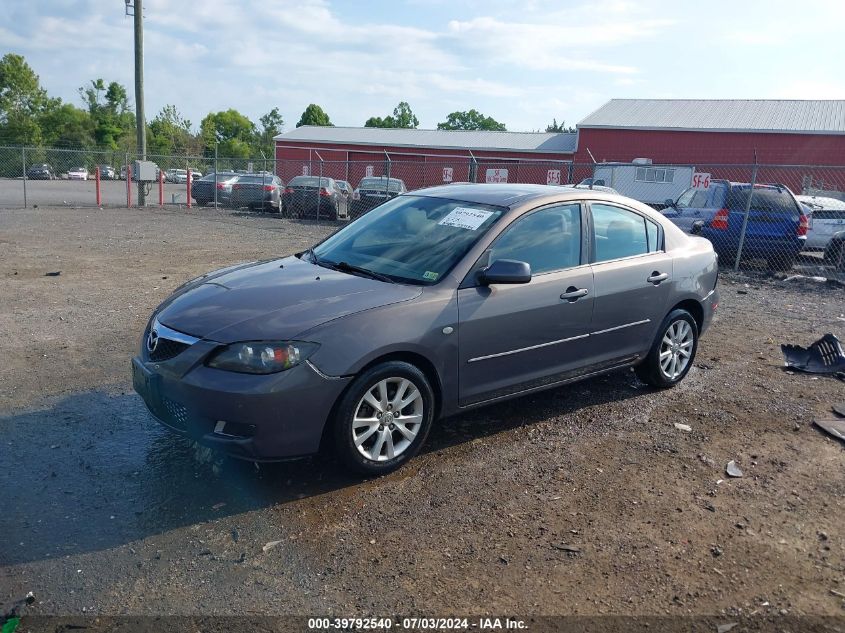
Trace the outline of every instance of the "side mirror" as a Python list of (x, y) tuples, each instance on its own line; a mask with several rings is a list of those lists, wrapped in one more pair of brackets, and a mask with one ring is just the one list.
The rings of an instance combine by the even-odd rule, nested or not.
[(531, 271), (530, 266), (527, 262), (505, 259), (495, 261), (489, 266), (482, 269), (479, 273), (479, 282), (484, 285), (499, 284), (522, 284), (530, 282), (531, 278)]
[(694, 222), (691, 228), (691, 233), (695, 235), (700, 234), (704, 226), (705, 222), (700, 220), (695, 222)]
[(674, 208), (676, 205), (675, 200), (671, 199), (667, 199), (665, 200), (665, 204), (667, 207), (671, 207)]

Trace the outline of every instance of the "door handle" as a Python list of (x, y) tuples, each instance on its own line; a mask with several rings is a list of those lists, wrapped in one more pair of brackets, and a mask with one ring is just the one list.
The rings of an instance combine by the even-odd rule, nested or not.
[(655, 270), (647, 279), (648, 282), (658, 286), (662, 281), (665, 281), (669, 277), (668, 273), (661, 273)]
[(571, 303), (576, 301), (580, 298), (588, 295), (588, 289), (584, 288), (579, 289), (571, 285), (566, 291), (560, 295), (560, 299), (569, 301)]

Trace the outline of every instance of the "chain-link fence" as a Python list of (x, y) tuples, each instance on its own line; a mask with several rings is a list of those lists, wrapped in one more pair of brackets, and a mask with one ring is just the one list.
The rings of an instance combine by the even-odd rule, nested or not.
[(0, 207), (49, 206), (212, 206), (232, 209), (245, 208), (278, 211), (282, 216), (320, 221), (342, 221), (353, 219), (401, 193), (435, 185), (495, 182), (544, 184), (614, 191), (652, 206), (687, 233), (700, 235), (712, 241), (724, 267), (776, 271), (823, 268), (845, 273), (845, 167), (794, 165), (717, 164), (659, 165), (647, 161), (587, 163), (466, 156), (373, 155), (371, 160), (339, 161), (148, 155), (146, 162), (137, 163), (139, 156), (125, 152), (9, 147), (0, 147)]

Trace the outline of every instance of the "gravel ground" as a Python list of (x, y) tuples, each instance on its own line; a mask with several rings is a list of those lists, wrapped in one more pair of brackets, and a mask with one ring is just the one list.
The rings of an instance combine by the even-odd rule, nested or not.
[[(0, 375), (0, 608), (34, 591), (33, 614), (478, 614), (767, 615), (844, 615), (845, 482), (843, 445), (821, 433), (810, 424), (845, 397), (845, 383), (783, 371), (779, 343), (808, 344), (827, 331), (843, 335), (845, 296), (841, 287), (722, 275), (719, 318), (702, 341), (694, 368), (680, 387), (657, 393), (623, 372), (482, 409), (438, 423), (424, 452), (398, 473), (370, 481), (353, 480), (332, 462), (318, 459), (257, 467), (200, 451), (158, 427), (131, 389), (128, 364), (149, 313), (172, 289), (194, 275), (235, 262), (295, 252), (331, 230), (321, 225), (209, 209), (188, 211), (42, 208), (0, 211), (0, 331), (3, 335)], [(733, 458), (746, 474), (737, 480), (724, 475), (725, 464)]]

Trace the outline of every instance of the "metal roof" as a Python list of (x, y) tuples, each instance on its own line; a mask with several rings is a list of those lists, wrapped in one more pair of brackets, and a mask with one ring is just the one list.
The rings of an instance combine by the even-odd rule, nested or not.
[(613, 99), (589, 115), (578, 124), (577, 128), (625, 128), (629, 129), (702, 131), (737, 131), (781, 133), (828, 134), (845, 134), (845, 100), (771, 100)]
[(536, 152), (571, 153), (575, 151), (577, 133), (552, 133), (417, 129), (302, 126), (276, 136), (273, 140), (284, 141), (314, 142), (341, 145), (345, 144), (464, 150), (494, 150)]

